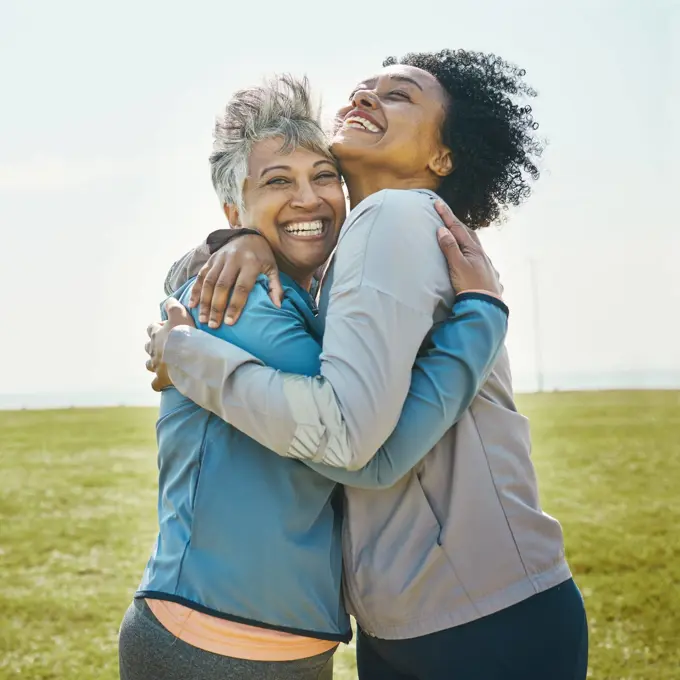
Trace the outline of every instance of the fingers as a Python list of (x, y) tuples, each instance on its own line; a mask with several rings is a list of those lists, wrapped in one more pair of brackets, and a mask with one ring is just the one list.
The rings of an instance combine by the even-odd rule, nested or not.
[(165, 310), (167, 314), (169, 323), (171, 327), (175, 327), (179, 325), (194, 325), (193, 320), (187, 309), (175, 298), (169, 298), (165, 304)]
[(165, 303), (165, 309), (168, 314), (169, 318), (171, 313), (175, 316), (179, 313), (186, 311), (183, 306), (177, 299), (173, 297), (169, 297)]
[(479, 241), (476, 235), (471, 236), (471, 232), (453, 213), (447, 204), (440, 200), (435, 200), (435, 209), (448, 229), (455, 238), (461, 248), (469, 248), (478, 245)]
[(161, 329), (164, 322), (154, 322), (150, 324), (149, 324), (146, 331), (149, 338), (152, 338), (154, 334), (160, 330)]
[(284, 294), (277, 269), (273, 269), (267, 274), (269, 281), (269, 297), (276, 306), (280, 308), (282, 304)]
[[(210, 315), (210, 310), (214, 302), (213, 300), (215, 289), (219, 281), (218, 300), (224, 299), (223, 307), (226, 306), (226, 301), (230, 286), (229, 281), (230, 271), (227, 266), (227, 271), (223, 271), (225, 268), (221, 262), (215, 262), (204, 278), (203, 285), (200, 293), (199, 320), (202, 323), (207, 323)], [(223, 289), (227, 287), (226, 291)]]
[[(233, 325), (238, 319), (256, 282), (259, 275), (259, 269), (252, 267), (244, 267), (240, 272), (234, 285), (224, 319), (224, 323), (228, 325)], [(218, 320), (213, 328), (219, 325)], [(212, 315), (211, 317), (211, 326), (212, 324)]]
[(145, 363), (146, 369), (151, 372), (156, 372), (161, 362), (156, 352), (152, 346), (150, 342), (146, 344), (145, 349), (149, 357)]
[(440, 227), (437, 232), (437, 237), (440, 248), (445, 256), (450, 270), (454, 271), (459, 263), (464, 259), (458, 243), (456, 239), (447, 228)]
[(201, 269), (198, 274), (196, 280), (193, 285), (188, 306), (191, 308), (195, 308), (198, 304), (200, 300), (201, 294), (205, 279), (212, 267), (210, 259)]
[(207, 314), (200, 320), (204, 323), (208, 323), (211, 328), (218, 328), (222, 322), (227, 304), (240, 271), (239, 266), (235, 260), (228, 260), (220, 271), (213, 290), (212, 297), (208, 302)]
[(439, 199), (434, 202), (435, 209), (444, 223), (447, 228), (450, 228), (452, 224), (456, 221), (456, 219), (452, 211), (448, 205), (443, 200)]
[(468, 234), (473, 241), (481, 248), (482, 248), (481, 240), (480, 240), (478, 235), (477, 232), (468, 227), (466, 227), (468, 232)]
[(218, 328), (222, 322), (229, 298), (240, 271), (234, 260), (228, 260), (220, 272), (219, 276), (214, 289), (212, 299), (210, 303), (208, 323), (211, 328)]
[(166, 322), (162, 321), (163, 322), (157, 322), (150, 324), (147, 328), (147, 333), (150, 339), (145, 344), (144, 348), (149, 357), (145, 364), (147, 370), (151, 372), (155, 372), (157, 363), (157, 359), (156, 334), (161, 331)]
[(160, 378), (164, 383), (167, 382), (165, 375), (167, 372), (163, 363), (158, 361), (154, 358), (150, 358), (145, 364), (146, 370), (150, 372), (155, 373), (157, 378)]

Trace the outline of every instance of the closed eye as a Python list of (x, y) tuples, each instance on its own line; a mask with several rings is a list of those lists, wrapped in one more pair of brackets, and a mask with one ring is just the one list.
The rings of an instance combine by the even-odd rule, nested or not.
[(410, 101), (411, 99), (410, 95), (403, 91), (396, 90), (389, 92), (389, 96), (395, 97), (403, 99)]

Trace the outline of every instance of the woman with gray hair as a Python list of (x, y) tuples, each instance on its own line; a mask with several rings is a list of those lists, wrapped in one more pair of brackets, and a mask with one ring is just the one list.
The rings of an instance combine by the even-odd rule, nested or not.
[[(448, 319), (433, 335), (432, 348), (418, 360), (401, 422), (366, 467), (356, 471), (280, 457), (171, 387), (163, 389), (157, 431), (159, 447), (159, 536), (139, 588), (121, 626), (119, 647), (121, 680), (257, 678), (310, 680), (320, 678), (339, 642), (350, 640), (351, 631), (341, 592), (342, 557), (339, 482), (368, 489), (392, 485), (427, 454), (431, 436), (440, 437), (467, 408), (488, 373), (506, 334), (507, 309), (497, 298), (482, 292), (493, 288), (494, 276), (485, 260), (469, 263), (458, 248), (449, 250), (448, 258), (458, 271), (455, 282), (460, 294)], [(310, 290), (314, 273), (330, 256), (345, 216), (345, 200), (338, 171), (310, 102), (306, 81), (282, 78), (266, 86), (237, 92), (217, 123), (211, 164), (213, 183), (231, 225), (256, 224), (275, 256), (284, 296), (280, 308), (270, 300), (265, 277), (256, 282), (239, 325), (211, 330), (183, 309), (192, 292), (193, 280), (186, 282), (165, 305), (170, 321), (152, 332), (159, 348), (179, 322), (187, 334), (208, 332), (211, 340), (240, 348), (246, 358), (252, 355), (282, 371), (316, 377), (320, 368), (322, 325)], [(458, 239), (470, 245), (464, 229), (457, 229)], [(422, 427), (432, 434), (422, 439)]]

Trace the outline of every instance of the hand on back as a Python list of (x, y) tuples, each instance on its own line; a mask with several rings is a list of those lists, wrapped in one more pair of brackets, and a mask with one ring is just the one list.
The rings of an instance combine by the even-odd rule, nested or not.
[(498, 276), (484, 250), (476, 233), (463, 224), (443, 201), (439, 200), (435, 202), (435, 208), (444, 223), (445, 227), (440, 228), (437, 235), (440, 247), (446, 258), (452, 285), (457, 295), (466, 292), (482, 292), (500, 298), (502, 291)]
[(193, 287), (189, 303), (190, 308), (199, 307), (199, 322), (208, 324), (211, 328), (217, 328), (223, 322), (230, 326), (237, 321), (260, 274), (265, 274), (269, 280), (270, 297), (275, 305), (280, 307), (283, 297), (283, 292), (279, 278), (278, 269), (272, 250), (265, 238), (257, 235), (249, 234), (234, 238), (212, 255), (200, 271)]

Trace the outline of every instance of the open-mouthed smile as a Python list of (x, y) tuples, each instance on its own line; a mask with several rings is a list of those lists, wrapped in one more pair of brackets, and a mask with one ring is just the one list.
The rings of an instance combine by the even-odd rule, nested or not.
[(343, 120), (342, 126), (346, 128), (356, 129), (372, 133), (379, 133), (383, 131), (383, 128), (369, 115), (362, 111), (356, 110), (350, 112)]
[(298, 237), (311, 238), (322, 236), (325, 232), (328, 225), (326, 220), (319, 219), (314, 221), (304, 222), (298, 222), (290, 223), (284, 226), (283, 230), (286, 234)]

